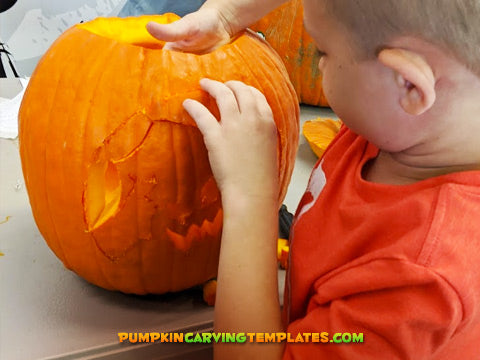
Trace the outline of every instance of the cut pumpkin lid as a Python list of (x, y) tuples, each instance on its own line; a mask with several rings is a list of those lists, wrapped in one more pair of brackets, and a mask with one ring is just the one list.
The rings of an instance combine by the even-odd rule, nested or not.
[(340, 129), (342, 121), (329, 118), (316, 118), (318, 119), (309, 120), (304, 123), (302, 131), (303, 134), (310, 146), (313, 152), (320, 158), (328, 146), (337, 134)]

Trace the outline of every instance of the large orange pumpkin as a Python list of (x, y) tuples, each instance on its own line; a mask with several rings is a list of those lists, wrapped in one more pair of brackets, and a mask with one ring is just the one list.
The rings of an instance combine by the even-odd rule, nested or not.
[(34, 217), (39, 229), (50, 247), (66, 266), (88, 281), (104, 288), (138, 294), (176, 291), (200, 284), (215, 276), (217, 271), (222, 219), (220, 195), (212, 175), (202, 137), (194, 122), (182, 108), (184, 98), (197, 99), (218, 115), (215, 102), (200, 89), (198, 82), (203, 76), (222, 81), (236, 79), (257, 87), (265, 94), (272, 108), (278, 129), (281, 191), (279, 205), (285, 195), (293, 167), (299, 132), (298, 126), (299, 110), (295, 93), (282, 62), (270, 47), (254, 33), (247, 32), (210, 54), (198, 55), (162, 50), (163, 43), (150, 36), (144, 28), (148, 21), (168, 23), (179, 18), (172, 14), (131, 18), (101, 18), (72, 27), (59, 37), (40, 61), (31, 79), (20, 109), (20, 152), (25, 180)]
[(321, 74), (318, 68), (319, 56), (317, 52), (315, 43), (311, 37), (306, 31), (303, 25), (303, 11), (302, 0), (291, 0), (273, 11), (251, 26), (251, 29), (262, 33), (266, 39), (278, 53), (284, 62), (298, 96), (300, 102), (306, 104), (318, 106), (329, 106), (322, 89), (322, 81)]

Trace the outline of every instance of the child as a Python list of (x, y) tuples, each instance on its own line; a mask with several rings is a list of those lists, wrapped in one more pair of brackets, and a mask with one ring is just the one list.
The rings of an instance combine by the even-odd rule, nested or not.
[[(327, 343), (295, 343), (239, 345), (223, 344), (215, 347), (215, 355), (222, 358), (301, 359), (479, 359), (480, 323), (480, 170), (480, 0), (364, 0), (304, 0), (305, 25), (322, 54), (319, 66), (323, 74), (323, 87), (329, 103), (345, 125), (314, 169), (307, 190), (297, 210), (291, 238), (291, 259), (286, 289), (283, 326), (278, 305), (275, 254), (277, 203), (275, 132), (271, 113), (265, 99), (258, 91), (239, 82), (220, 83), (202, 79), (201, 86), (217, 100), (221, 115), (220, 123), (200, 104), (188, 99), (183, 103), (203, 134), (214, 173), (222, 194), (224, 222), (215, 313), (215, 332), (288, 332), (293, 334), (328, 332)], [(198, 11), (168, 26), (147, 25), (153, 35), (172, 42), (169, 47), (201, 52), (211, 50), (282, 2), (278, 1), (209, 1)], [(332, 343), (334, 333), (363, 333), (363, 343)]]

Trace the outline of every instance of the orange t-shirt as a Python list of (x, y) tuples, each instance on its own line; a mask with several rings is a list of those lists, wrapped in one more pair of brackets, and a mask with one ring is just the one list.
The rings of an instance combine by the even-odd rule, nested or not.
[[(284, 315), (293, 339), (297, 333), (328, 333), (317, 343), (286, 343), (284, 359), (409, 359), (460, 360), (480, 358), (480, 171), (466, 171), (432, 178), (409, 185), (399, 186), (371, 183), (362, 179), (361, 172), (363, 165), (378, 154), (378, 148), (344, 127), (313, 171), (305, 194), (298, 208), (291, 234), (291, 256), (286, 285)], [(339, 344), (332, 341), (335, 333), (349, 333), (344, 338), (348, 343)], [(354, 334), (363, 333), (363, 343), (353, 343)]]

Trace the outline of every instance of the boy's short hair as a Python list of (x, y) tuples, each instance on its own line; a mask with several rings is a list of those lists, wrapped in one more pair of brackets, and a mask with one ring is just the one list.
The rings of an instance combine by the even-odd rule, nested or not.
[(421, 38), (436, 45), (456, 58), (476, 74), (480, 76), (480, 0), (320, 0), (325, 2), (327, 13), (342, 23), (353, 36), (353, 41), (359, 45), (357, 49), (361, 57), (373, 57), (386, 45), (388, 41), (400, 36), (412, 36)]

